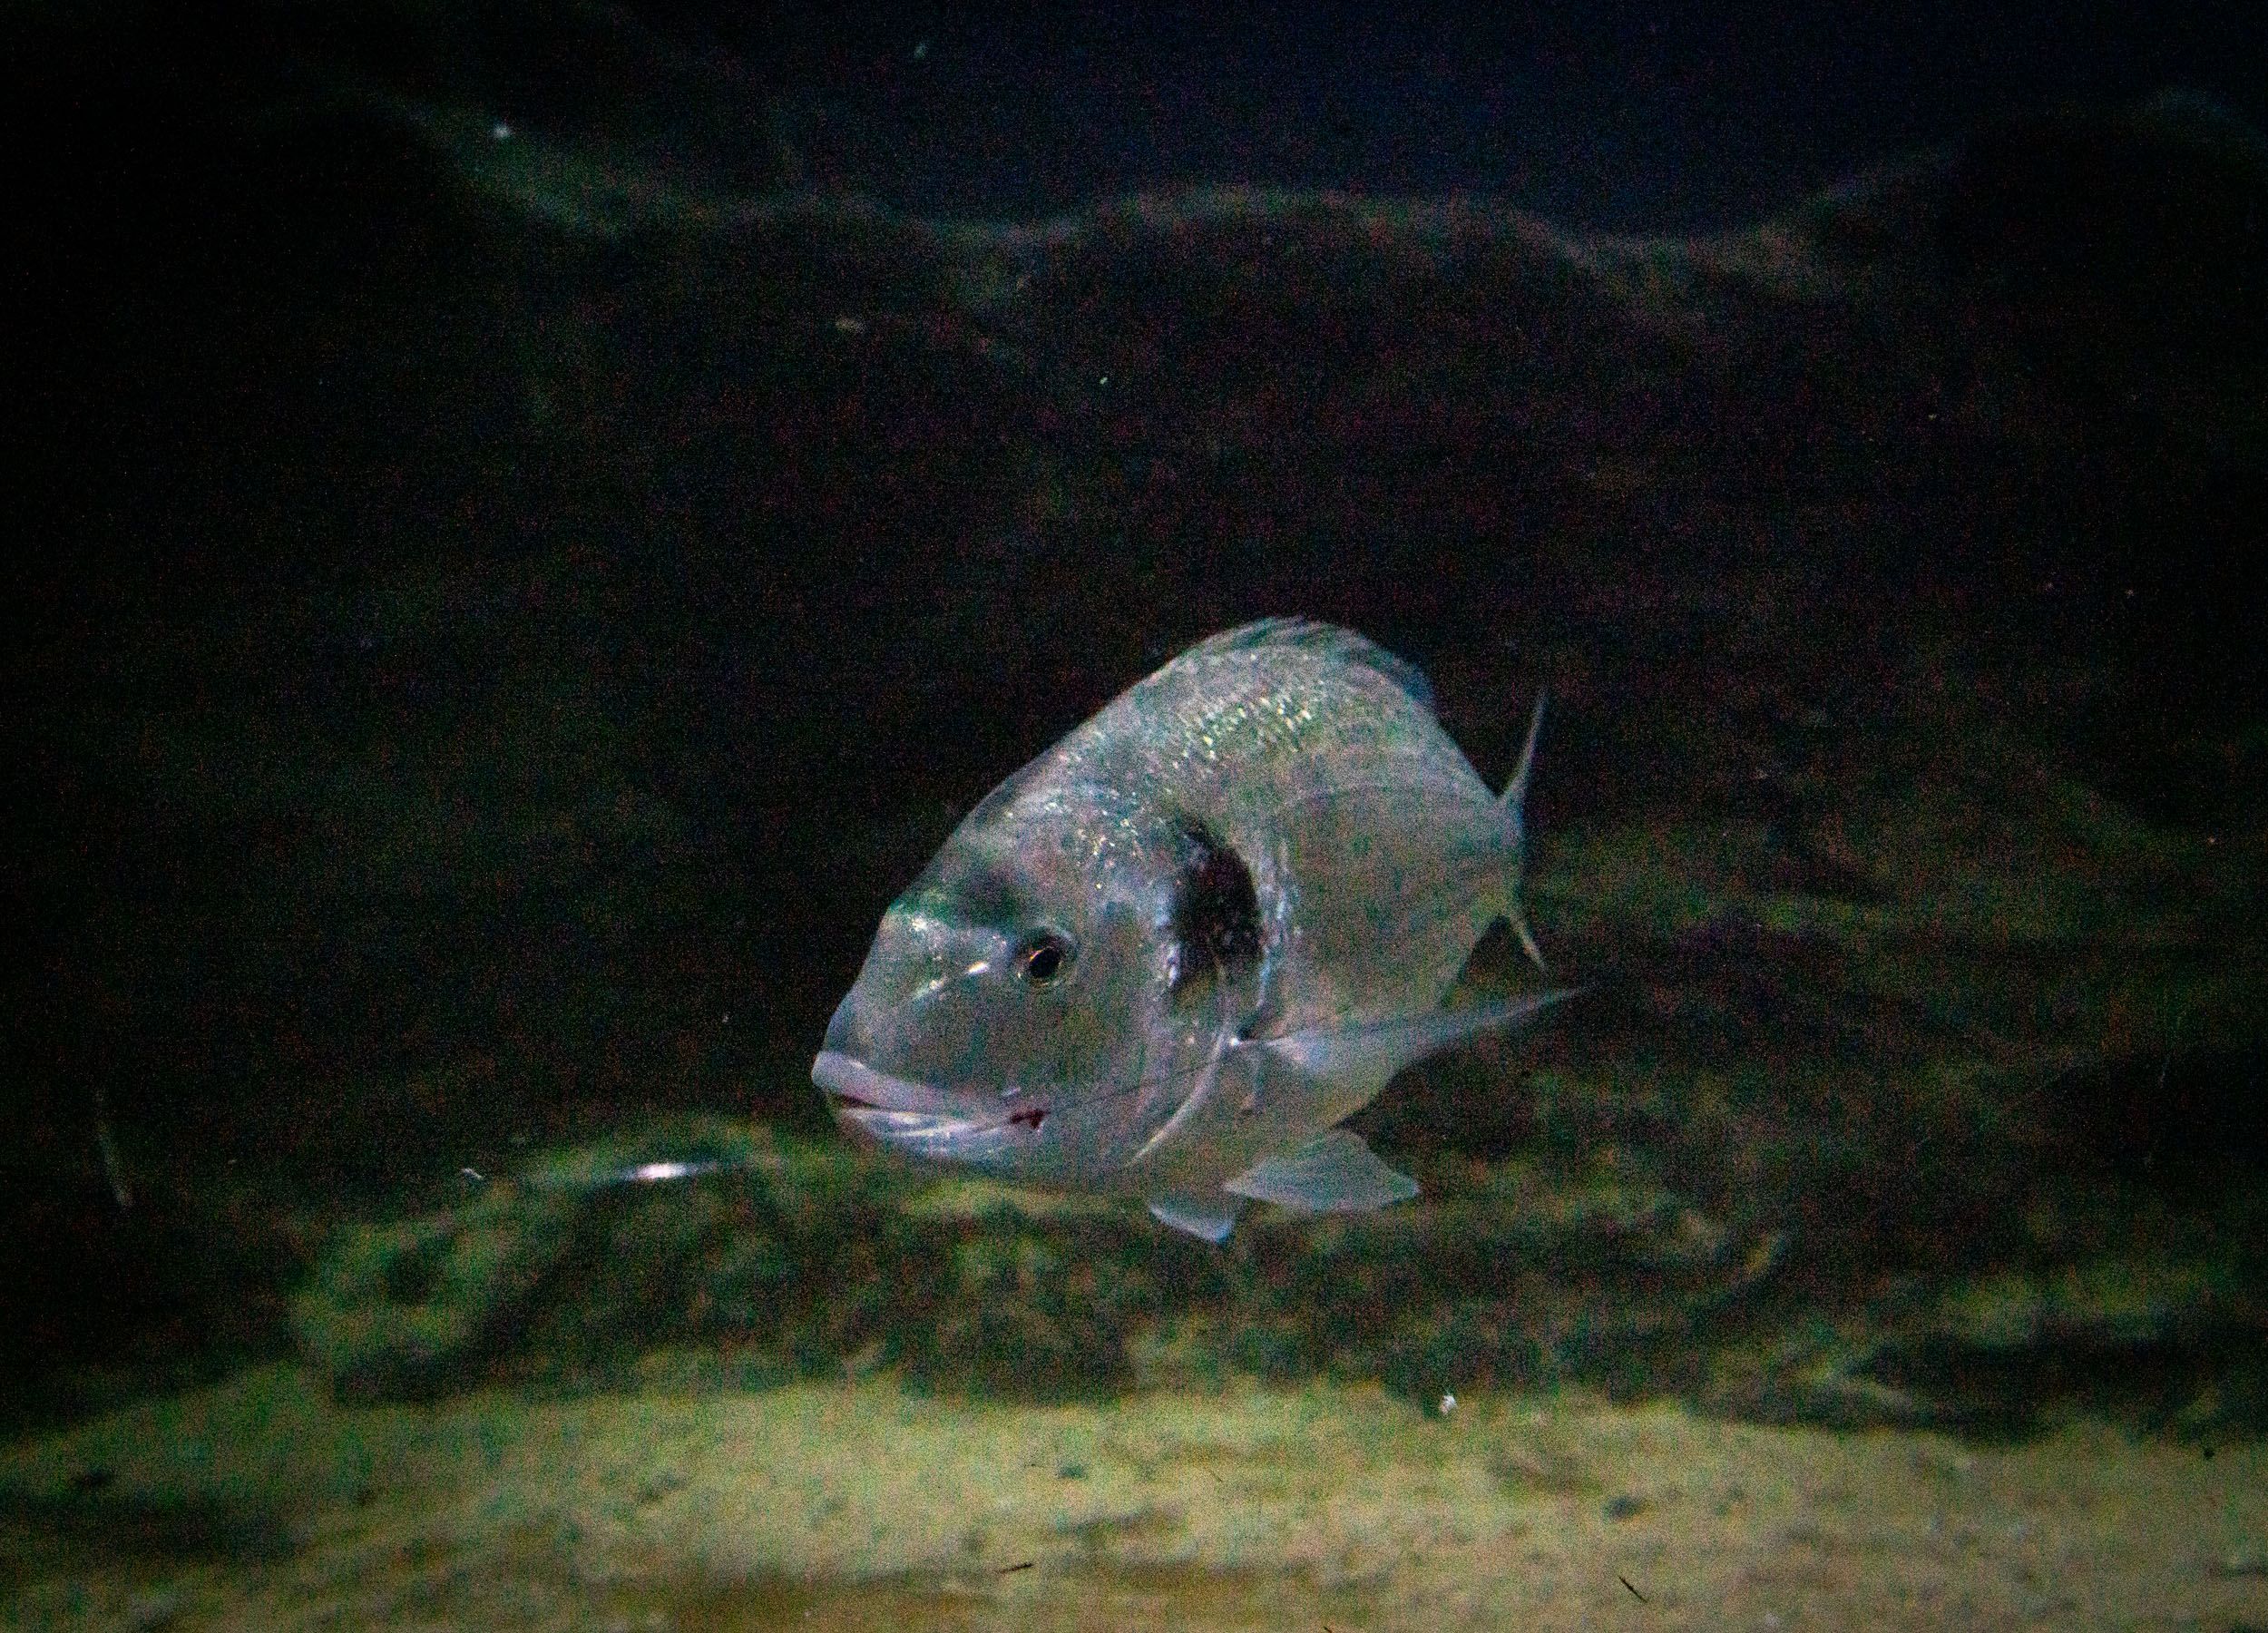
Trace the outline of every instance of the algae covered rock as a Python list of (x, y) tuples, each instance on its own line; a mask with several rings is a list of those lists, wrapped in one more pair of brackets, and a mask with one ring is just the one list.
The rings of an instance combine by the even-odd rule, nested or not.
[(349, 1227), (295, 1303), (292, 1322), (301, 1352), (330, 1376), (337, 1393), (348, 1399), (417, 1396), (469, 1376), (574, 1246), (573, 1208), (562, 1198), (523, 1197), (499, 1186), (461, 1211), (394, 1224)]
[(678, 1185), (622, 1181), (626, 1159), (660, 1148), (662, 1136), (546, 1159), (521, 1181), (494, 1183), (455, 1209), (344, 1231), (298, 1299), (295, 1323), (301, 1351), (348, 1398), (424, 1396), (494, 1376), (599, 1383), (632, 1373), (641, 1354), (691, 1341), (722, 1345), (742, 1382), (896, 1367), (924, 1388), (1028, 1400), (1111, 1395), (1145, 1384), (1258, 1375), (1377, 1377), (1414, 1400), (1491, 1383), (1657, 1380), (1661, 1353), (1770, 1275), (1777, 1241), (1739, 1239), (1651, 1180), (1609, 1165), (1556, 1178), (1532, 1163), (1445, 1170), (1438, 1198), (1372, 1216), (1325, 1221), (1260, 1214), (1224, 1249), (1183, 1238), (1127, 1206), (921, 1176), (838, 1142), (698, 1129), (716, 1168)]
[[(878, 1179), (837, 1146), (776, 1140), (759, 1129), (717, 1121), (673, 1124), (647, 1135), (540, 1159), (522, 1178), (484, 1182), (465, 1202), (426, 1217), (345, 1228), (294, 1303), (298, 1346), (347, 1397), (416, 1396), (465, 1383), (502, 1366), (523, 1374), (532, 1365), (571, 1377), (684, 1336), (728, 1337), (788, 1372), (826, 1364), (872, 1339), (887, 1301), (862, 1256), (889, 1232)], [(690, 1171), (673, 1180), (656, 1180), (647, 1165), (660, 1160)]]

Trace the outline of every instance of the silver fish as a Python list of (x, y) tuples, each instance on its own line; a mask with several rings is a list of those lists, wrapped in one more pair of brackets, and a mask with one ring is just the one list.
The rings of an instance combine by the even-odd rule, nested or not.
[(834, 1015), (812, 1074), (842, 1125), (898, 1151), (1025, 1182), (1139, 1198), (1165, 1224), (1219, 1242), (1247, 1198), (1313, 1213), (1374, 1208), (1414, 1196), (1419, 1188), (1338, 1125), (1415, 1059), (1527, 1017), (1564, 993), (1444, 1010), (1442, 1001), (1486, 930), (1506, 920), (1535, 957), (1518, 899), (1526, 790), (1541, 705), (1509, 787), (1494, 796), (1437, 721), (1423, 677), (1359, 634), (1311, 621), (1276, 619), (1215, 635), (1139, 682), (999, 787), (972, 811), (884, 920), (861, 973)]

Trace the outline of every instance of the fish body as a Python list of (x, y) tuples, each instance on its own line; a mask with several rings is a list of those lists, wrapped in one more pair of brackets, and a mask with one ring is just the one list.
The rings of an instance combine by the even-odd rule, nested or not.
[(1440, 725), (1420, 674), (1354, 631), (1304, 621), (1269, 620), (1212, 637), (1132, 687), (981, 801), (884, 919), (864, 968), (833, 1019), (813, 1074), (843, 1124), (910, 1156), (973, 1166), (1008, 1179), (1135, 1197), (1167, 1224), (1219, 1241), (1247, 1198), (1316, 1212), (1379, 1208), (1418, 1189), (1338, 1125), (1412, 1061), (1485, 1030), (1514, 1023), (1560, 994), (1445, 1011), (1442, 1001), (1485, 931), (1504, 919), (1531, 949), (1518, 903), (1524, 792), (1535, 733), (1506, 792), (1492, 794)]

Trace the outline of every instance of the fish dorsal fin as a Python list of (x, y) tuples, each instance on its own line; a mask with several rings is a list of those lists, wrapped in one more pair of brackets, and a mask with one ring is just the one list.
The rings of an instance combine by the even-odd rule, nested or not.
[(1409, 1199), (1420, 1192), (1415, 1181), (1380, 1160), (1359, 1136), (1341, 1127), (1322, 1132), (1291, 1151), (1266, 1159), (1224, 1185), (1228, 1192), (1307, 1213), (1365, 1211)]
[(1239, 1204), (1236, 1198), (1221, 1195), (1203, 1196), (1188, 1193), (1174, 1193), (1148, 1200), (1149, 1211), (1163, 1224), (1217, 1245), (1230, 1234)]
[(1188, 650), (1177, 661), (1275, 647), (1293, 648), (1371, 670), (1390, 681), (1431, 713), (1436, 708), (1432, 686), (1421, 670), (1364, 636), (1343, 627), (1296, 617), (1269, 617), (1218, 633)]

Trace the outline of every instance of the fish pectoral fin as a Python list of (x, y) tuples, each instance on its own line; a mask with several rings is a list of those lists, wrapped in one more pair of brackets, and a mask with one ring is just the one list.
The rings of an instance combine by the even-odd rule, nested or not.
[(1355, 1082), (1369, 1085), (1374, 1094), (1407, 1065), (1481, 1033), (1520, 1024), (1539, 1011), (1574, 993), (1571, 989), (1452, 1010), (1439, 1010), (1339, 1029), (1313, 1029), (1253, 1041), (1310, 1076), (1343, 1084)]
[(1359, 1136), (1344, 1129), (1328, 1129), (1289, 1152), (1265, 1160), (1224, 1184), (1227, 1191), (1307, 1213), (1367, 1211), (1414, 1198), (1421, 1189), (1415, 1181), (1381, 1160)]
[(1224, 1241), (1232, 1229), (1240, 1202), (1217, 1192), (1207, 1195), (1178, 1192), (1148, 1200), (1148, 1210), (1162, 1223), (1215, 1244)]

